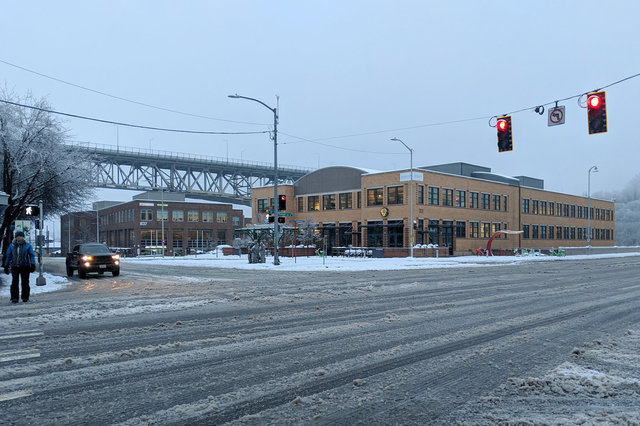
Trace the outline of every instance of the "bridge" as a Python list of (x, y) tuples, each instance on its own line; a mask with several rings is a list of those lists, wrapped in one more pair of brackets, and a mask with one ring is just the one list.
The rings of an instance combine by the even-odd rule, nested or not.
[[(180, 192), (189, 197), (246, 204), (250, 203), (251, 188), (258, 186), (272, 185), (275, 177), (273, 164), (269, 163), (228, 159), (219, 157), (117, 146), (75, 142), (66, 144), (89, 155), (93, 160), (93, 185), (97, 187), (149, 191), (162, 189), (169, 192)], [(284, 165), (278, 167), (278, 184), (290, 184), (311, 171), (311, 169)]]

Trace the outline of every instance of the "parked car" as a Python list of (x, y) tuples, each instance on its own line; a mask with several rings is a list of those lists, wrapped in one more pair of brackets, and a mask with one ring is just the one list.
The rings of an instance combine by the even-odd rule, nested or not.
[(114, 277), (119, 275), (120, 271), (120, 258), (118, 254), (113, 254), (106, 245), (99, 243), (88, 243), (75, 246), (71, 252), (67, 254), (66, 261), (66, 269), (68, 277), (73, 277), (73, 270), (77, 270), (79, 278), (86, 278), (87, 273), (95, 272), (102, 274), (105, 272), (111, 272)]

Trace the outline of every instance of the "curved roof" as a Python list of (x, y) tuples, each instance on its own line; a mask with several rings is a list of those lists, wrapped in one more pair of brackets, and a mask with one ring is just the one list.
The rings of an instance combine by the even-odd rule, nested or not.
[(332, 166), (319, 169), (307, 174), (294, 183), (295, 191), (296, 195), (312, 194), (353, 190), (361, 188), (361, 175), (368, 173), (365, 169), (347, 166)]

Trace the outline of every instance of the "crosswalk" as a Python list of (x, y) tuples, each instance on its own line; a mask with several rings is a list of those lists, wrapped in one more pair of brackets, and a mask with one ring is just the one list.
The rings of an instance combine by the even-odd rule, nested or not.
[[(14, 332), (5, 332), (0, 335), (0, 368), (7, 366), (7, 363), (14, 362), (18, 362), (22, 360), (40, 358), (40, 352), (35, 349), (24, 348), (8, 349), (9, 346), (18, 339), (22, 339), (42, 336), (44, 333), (37, 330), (22, 330)], [(26, 397), (33, 395), (33, 391), (29, 389), (16, 390), (4, 392), (16, 386), (16, 380), (0, 380), (0, 402)], [(24, 379), (18, 379), (18, 381), (24, 382)], [(31, 378), (27, 378), (28, 383)], [(26, 383), (20, 383), (23, 385)]]

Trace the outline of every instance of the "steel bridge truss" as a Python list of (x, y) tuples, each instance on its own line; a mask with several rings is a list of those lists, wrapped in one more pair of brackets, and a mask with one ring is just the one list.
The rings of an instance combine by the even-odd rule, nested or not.
[[(150, 151), (118, 147), (82, 144), (73, 146), (89, 153), (94, 160), (93, 183), (96, 187), (141, 190), (163, 190), (173, 192), (180, 192), (188, 195), (249, 201), (253, 187), (273, 184), (275, 175), (273, 165), (266, 163), (239, 161), (220, 158), (174, 153), (162, 151)], [(311, 170), (286, 166), (278, 168), (278, 184), (291, 184)]]

